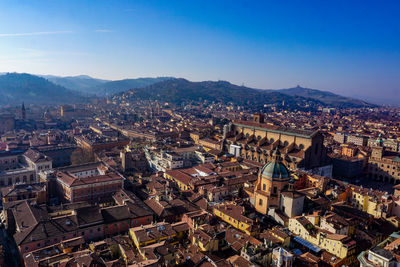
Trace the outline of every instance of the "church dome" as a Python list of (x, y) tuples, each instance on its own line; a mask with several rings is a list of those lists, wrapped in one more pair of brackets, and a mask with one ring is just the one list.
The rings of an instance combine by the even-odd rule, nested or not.
[(278, 149), (275, 149), (272, 155), (272, 161), (269, 162), (263, 166), (260, 173), (262, 177), (263, 178), (277, 180), (285, 180), (290, 178), (290, 173), (286, 166), (282, 162), (281, 155)]

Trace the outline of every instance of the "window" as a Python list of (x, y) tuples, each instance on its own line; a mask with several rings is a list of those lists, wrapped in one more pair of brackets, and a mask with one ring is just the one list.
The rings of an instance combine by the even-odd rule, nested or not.
[(262, 206), (263, 204), (263, 203), (262, 199), (259, 199), (259, 205)]
[(283, 145), (285, 146), (285, 147), (289, 145), (288, 141), (285, 141)]
[(274, 187), (273, 189), (273, 193), (276, 194), (277, 194), (277, 187)]
[(266, 191), (266, 184), (263, 184), (263, 190)]

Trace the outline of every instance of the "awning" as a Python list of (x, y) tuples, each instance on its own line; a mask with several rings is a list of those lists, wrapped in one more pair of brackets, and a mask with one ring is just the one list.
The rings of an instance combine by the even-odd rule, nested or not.
[(313, 252), (318, 253), (321, 251), (321, 250), (322, 249), (317, 246), (313, 244), (298, 236), (297, 236), (293, 238), (295, 239), (294, 240), (304, 246), (308, 248), (313, 251)]

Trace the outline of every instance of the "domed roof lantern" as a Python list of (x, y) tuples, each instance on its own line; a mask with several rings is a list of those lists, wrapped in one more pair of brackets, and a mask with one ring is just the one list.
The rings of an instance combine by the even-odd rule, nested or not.
[(272, 161), (282, 162), (280, 161), (282, 161), (280, 149), (279, 151), (278, 147), (276, 147), (273, 152), (272, 155)]
[(382, 134), (380, 133), (376, 141), (376, 145), (380, 147), (383, 147), (383, 143)]
[(289, 171), (286, 166), (282, 163), (282, 159), (281, 154), (278, 148), (277, 148), (273, 151), (272, 156), (272, 160), (264, 165), (260, 172), (261, 177), (266, 179), (273, 180), (285, 180), (290, 178), (290, 174)]

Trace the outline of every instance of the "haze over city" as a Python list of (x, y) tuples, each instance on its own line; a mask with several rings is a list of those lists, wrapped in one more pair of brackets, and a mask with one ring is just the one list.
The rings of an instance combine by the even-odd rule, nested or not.
[(54, 0), (0, 0), (0, 80), (0, 267), (321, 267), (400, 267), (400, 19), (399, 1), (250, 1)]
[(0, 72), (25, 72), (35, 74), (68, 76), (86, 74), (94, 77), (113, 80), (127, 78), (167, 76), (180, 77), (195, 81), (212, 80), (226, 80), (236, 84), (265, 89), (289, 88), (298, 85), (305, 87), (331, 91), (335, 93), (381, 103), (394, 104), (393, 98), (386, 96), (398, 94), (400, 87), (400, 23), (397, 17), (400, 11), (400, 4), (396, 1), (290, 1), (285, 4), (272, 1), (58, 1), (0, 1), (0, 22), (2, 26), (0, 33)]

